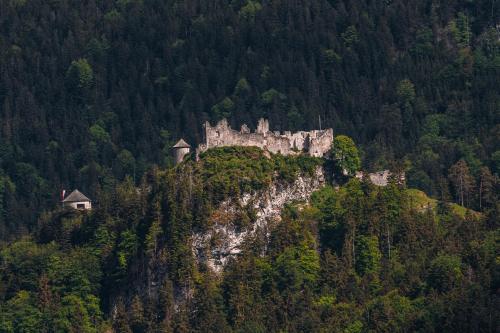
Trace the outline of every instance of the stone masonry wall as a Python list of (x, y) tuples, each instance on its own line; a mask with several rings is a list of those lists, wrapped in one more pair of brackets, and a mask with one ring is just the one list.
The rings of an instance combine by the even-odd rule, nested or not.
[(266, 150), (272, 153), (280, 153), (284, 155), (290, 155), (304, 152), (312, 156), (321, 157), (325, 156), (330, 150), (333, 139), (333, 132), (332, 128), (324, 130), (301, 131), (294, 133), (287, 131), (283, 133), (270, 131), (268, 121), (264, 119), (259, 120), (256, 131), (252, 133), (244, 123), (240, 131), (232, 130), (225, 118), (212, 127), (208, 121), (204, 124), (205, 134), (205, 142), (199, 145), (196, 151), (197, 156), (200, 153), (214, 147), (229, 146), (255, 146)]

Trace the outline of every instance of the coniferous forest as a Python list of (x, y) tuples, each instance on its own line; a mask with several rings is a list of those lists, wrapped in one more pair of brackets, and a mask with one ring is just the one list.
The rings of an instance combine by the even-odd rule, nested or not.
[[(500, 207), (500, 2), (493, 0), (274, 0), (80, 0), (0, 0), (0, 332), (497, 332), (500, 319), (499, 221)], [(202, 124), (226, 118), (235, 129), (245, 122), (254, 129), (259, 118), (269, 118), (272, 130), (306, 130), (331, 127), (336, 135), (352, 137), (357, 147), (351, 147), (365, 171), (391, 170), (405, 173), (404, 184), (393, 178), (385, 188), (372, 185), (368, 180), (339, 175), (339, 161), (265, 154), (254, 148), (209, 149), (197, 163), (192, 155), (175, 167), (170, 149), (181, 136), (194, 147), (202, 141)], [(222, 272), (214, 272), (192, 252), (192, 235), (207, 233), (215, 227), (214, 216), (223, 202), (312, 175), (318, 166), (330, 172), (325, 186), (312, 194), (309, 204), (290, 202), (282, 211), (281, 221), (245, 240), (241, 254), (229, 258)], [(77, 188), (93, 199), (94, 210), (85, 212), (60, 209), (60, 191)], [(256, 221), (254, 210), (241, 206), (229, 222), (245, 231)]]

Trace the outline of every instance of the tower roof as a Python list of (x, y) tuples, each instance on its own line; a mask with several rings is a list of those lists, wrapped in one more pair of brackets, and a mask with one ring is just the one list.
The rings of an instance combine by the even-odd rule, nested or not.
[(88, 201), (90, 202), (91, 200), (78, 190), (76, 189), (68, 195), (63, 201), (64, 202), (77, 202)]
[(189, 148), (192, 147), (181, 138), (173, 147), (174, 148)]

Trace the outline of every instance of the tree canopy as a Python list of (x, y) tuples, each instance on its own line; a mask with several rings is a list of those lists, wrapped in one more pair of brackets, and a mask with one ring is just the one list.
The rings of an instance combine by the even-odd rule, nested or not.
[(290, 203), (283, 209), (280, 223), (267, 222), (265, 229), (246, 238), (239, 254), (232, 255), (217, 274), (203, 258), (217, 255), (194, 251), (192, 239), (194, 233), (212, 233), (223, 225), (243, 231), (254, 229), (255, 211), (243, 206), (236, 209), (231, 226), (220, 215), (214, 220), (213, 215), (220, 203), (253, 191), (265, 191), (273, 184), (293, 183), (299, 175), (306, 175), (319, 164), (315, 158), (291, 157), (285, 164), (280, 154), (265, 158), (259, 149), (227, 147), (204, 152), (199, 162), (188, 160), (177, 167), (150, 171), (138, 186), (129, 178), (102, 192), (93, 212), (55, 210), (44, 215), (34, 235), (0, 245), (0, 332), (41, 332), (60, 331), (101, 332), (113, 329), (118, 332), (308, 332), (481, 331), (493, 328), (499, 317), (497, 303), (498, 269), (497, 257), (499, 237), (497, 215), (467, 211), (462, 206), (429, 198), (422, 192), (391, 181), (386, 187), (376, 187), (368, 181), (352, 178), (337, 188), (328, 185), (313, 193), (309, 206), (302, 202)]
[[(371, 171), (386, 169), (402, 160), (410, 161), (407, 179), (410, 184), (437, 198), (457, 198), (449, 168), (462, 159), (468, 164), (475, 183), (480, 182), (478, 169), (486, 166), (494, 176), (499, 170), (498, 58), (500, 50), (497, 26), (500, 3), (490, 0), (468, 1), (444, 1), (427, 0), (412, 4), (402, 0), (384, 1), (342, 1), (315, 0), (298, 3), (245, 0), (229, 2), (217, 0), (208, 3), (146, 0), (140, 1), (18, 1), (2, 1), (0, 8), (0, 176), (14, 186), (0, 187), (0, 205), (5, 216), (0, 223), (0, 236), (5, 239), (20, 235), (33, 228), (41, 212), (55, 206), (61, 188), (79, 188), (91, 198), (130, 175), (138, 183), (143, 174), (155, 165), (166, 167), (172, 163), (169, 153), (172, 143), (182, 137), (194, 147), (202, 140), (202, 123), (226, 117), (235, 129), (245, 122), (253, 128), (260, 117), (268, 117), (272, 130), (306, 130), (333, 127), (335, 135), (351, 136), (362, 152), (362, 167)], [(491, 209), (480, 204), (478, 185), (465, 204), (477, 209)]]
[(332, 145), (331, 153), (332, 157), (342, 173), (348, 175), (354, 175), (356, 171), (360, 170), (361, 162), (360, 155), (356, 146), (354, 142), (350, 137), (343, 135), (339, 135), (334, 138)]

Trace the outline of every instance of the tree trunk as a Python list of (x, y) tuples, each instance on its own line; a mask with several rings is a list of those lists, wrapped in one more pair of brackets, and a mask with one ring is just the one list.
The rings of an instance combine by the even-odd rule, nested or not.
[(479, 208), (481, 212), (482, 210), (482, 198), (483, 182), (483, 177), (481, 174), (479, 189)]

